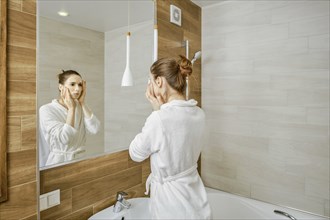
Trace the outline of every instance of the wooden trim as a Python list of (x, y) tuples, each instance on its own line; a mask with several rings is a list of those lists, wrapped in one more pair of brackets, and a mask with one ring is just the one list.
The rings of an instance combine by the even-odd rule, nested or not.
[(6, 109), (6, 84), (7, 80), (6, 75), (6, 69), (7, 63), (6, 59), (7, 43), (7, 0), (0, 0), (1, 20), (0, 19), (1, 25), (1, 34), (0, 63), (0, 179), (0, 202), (3, 202), (7, 200), (7, 131), (7, 127), (6, 116), (7, 118)]

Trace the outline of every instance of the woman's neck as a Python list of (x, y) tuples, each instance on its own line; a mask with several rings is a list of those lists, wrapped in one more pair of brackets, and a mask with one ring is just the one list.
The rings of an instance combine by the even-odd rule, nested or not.
[(60, 104), (67, 109), (69, 108), (65, 105), (65, 104), (62, 98), (58, 98), (58, 103)]
[(174, 100), (185, 100), (185, 98), (183, 94), (180, 94), (176, 92), (177, 93), (174, 93), (170, 94), (167, 98), (167, 102), (170, 102)]

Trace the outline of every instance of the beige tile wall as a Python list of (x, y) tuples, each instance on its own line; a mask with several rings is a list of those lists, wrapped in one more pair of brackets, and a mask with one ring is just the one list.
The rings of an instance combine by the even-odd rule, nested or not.
[(105, 101), (104, 105), (105, 119), (104, 127), (105, 149), (106, 152), (112, 152), (127, 149), (132, 139), (141, 131), (146, 119), (152, 111), (151, 105), (145, 97), (145, 93), (149, 74), (149, 69), (153, 61), (153, 19), (138, 24), (130, 25), (129, 31), (131, 32), (130, 41), (130, 66), (133, 76), (134, 86), (130, 87), (121, 87), (121, 81), (126, 65), (126, 42), (127, 26), (119, 28), (105, 33), (105, 76), (104, 97)]
[[(87, 93), (86, 97), (88, 105), (102, 123), (102, 128), (104, 125), (104, 48), (104, 33), (61, 22), (53, 20), (43, 17), (39, 17), (38, 41), (39, 45), (38, 54), (38, 79), (37, 90), (38, 108), (43, 105), (50, 102), (53, 98), (58, 98), (58, 80), (57, 76), (63, 68), (65, 70), (72, 69), (78, 71), (87, 82)], [(86, 143), (87, 154), (91, 154), (102, 153), (104, 148), (104, 131), (102, 129), (95, 135), (88, 135)]]
[(207, 186), (253, 198), (296, 208), (322, 215), (329, 216), (329, 1), (229, 1), (203, 8), (202, 37), (203, 62), (202, 89), (203, 108), (207, 116), (209, 141), (202, 155), (202, 177)]

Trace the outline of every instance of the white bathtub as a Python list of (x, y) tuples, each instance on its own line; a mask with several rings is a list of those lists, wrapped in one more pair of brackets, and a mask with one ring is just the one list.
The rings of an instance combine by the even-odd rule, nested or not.
[(221, 191), (212, 189), (210, 188), (206, 188), (208, 195), (209, 202), (212, 210), (213, 219), (231, 219), (250, 220), (265, 219), (278, 220), (282, 219), (287, 220), (291, 218), (283, 215), (275, 214), (274, 210), (282, 211), (289, 214), (299, 220), (303, 219), (307, 220), (326, 220), (330, 218), (327, 218), (299, 211), (293, 209), (287, 208), (282, 207), (259, 201), (235, 195)]
[[(274, 210), (282, 211), (289, 214), (294, 217), (291, 220), (295, 219), (300, 220), (327, 220), (328, 218), (310, 214), (292, 209), (278, 206), (247, 198), (227, 193), (222, 191), (206, 188), (207, 193), (212, 212), (212, 219), (219, 220), (217, 219), (236, 220), (256, 220), (260, 219), (267, 220), (290, 220), (290, 218), (282, 215), (275, 214)], [(113, 206), (107, 208), (95, 214), (88, 219), (91, 220), (114, 220), (145, 219), (143, 220), (150, 219), (151, 215), (148, 208), (150, 199), (145, 197), (143, 198), (135, 198), (127, 200), (131, 203), (130, 209), (124, 209), (117, 213), (113, 213)]]

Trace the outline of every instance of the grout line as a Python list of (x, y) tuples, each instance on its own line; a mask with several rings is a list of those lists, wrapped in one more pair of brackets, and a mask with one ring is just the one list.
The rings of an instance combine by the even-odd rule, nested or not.
[(28, 182), (17, 185), (12, 186), (8, 187), (8, 189), (20, 187), (24, 185), (30, 184), (35, 182), (37, 186), (37, 188), (39, 184), (37, 184), (37, 180), (35, 178), (35, 180)]

